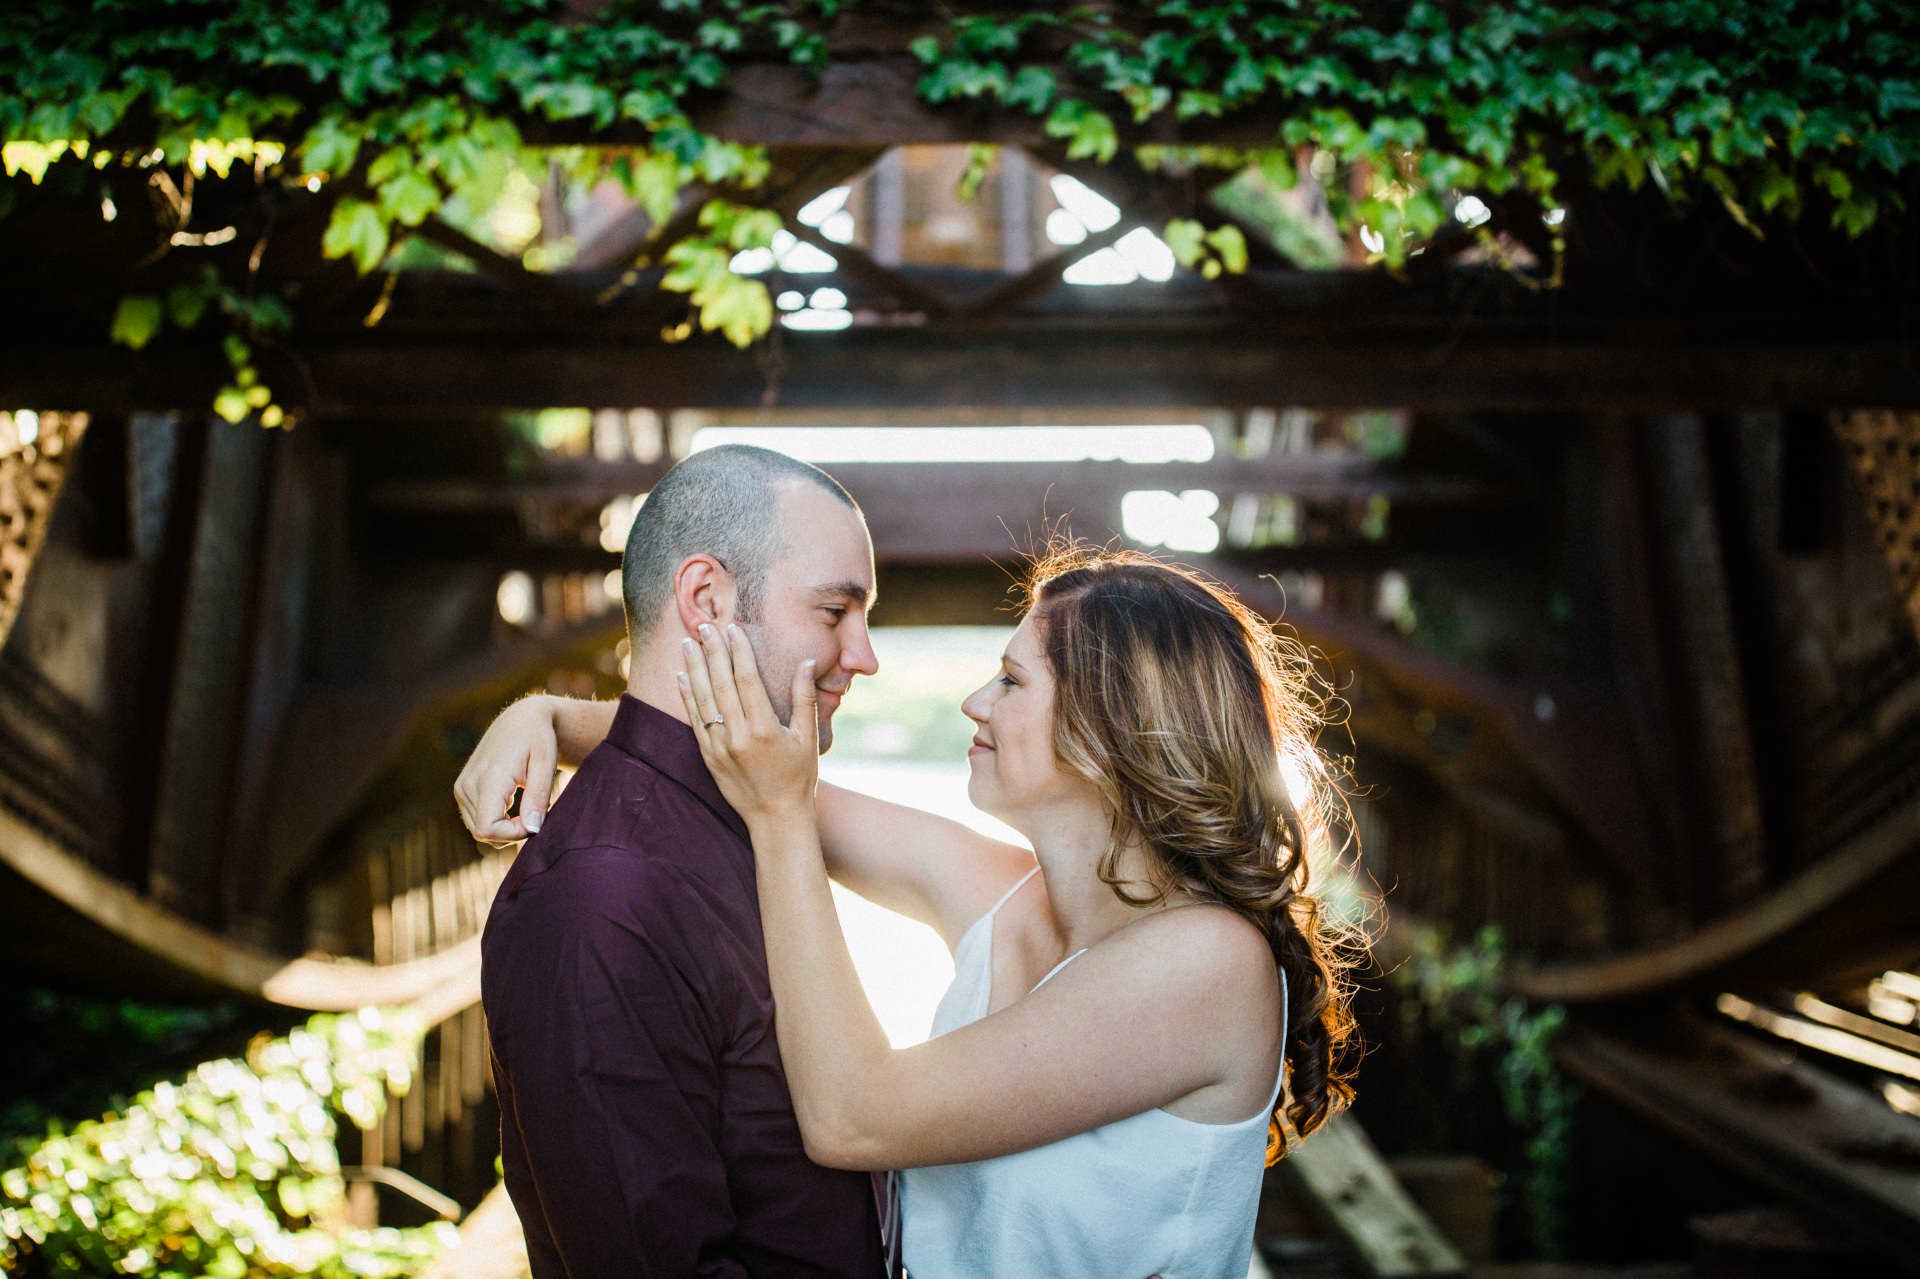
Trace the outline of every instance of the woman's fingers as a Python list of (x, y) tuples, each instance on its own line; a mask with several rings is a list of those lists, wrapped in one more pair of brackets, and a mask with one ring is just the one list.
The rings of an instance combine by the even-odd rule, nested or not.
[(748, 723), (760, 727), (778, 726), (771, 703), (757, 668), (757, 658), (750, 641), (742, 628), (731, 624), (727, 628), (726, 641), (730, 656), (733, 681), (737, 700)]
[(692, 723), (697, 727), (711, 727), (720, 714), (715, 697), (707, 659), (700, 647), (689, 638), (682, 641), (684, 669), (683, 674), (691, 700), (689, 711)]
[(727, 636), (711, 625), (703, 624), (700, 628), (701, 644), (713, 693), (716, 712), (737, 727), (754, 722), (743, 707), (739, 679)]
[[(676, 684), (690, 725), (698, 725), (702, 723), (702, 714), (698, 706), (687, 671), (676, 672)], [(703, 741), (700, 734), (696, 731), (696, 741)], [(703, 754), (706, 747), (702, 744)]]

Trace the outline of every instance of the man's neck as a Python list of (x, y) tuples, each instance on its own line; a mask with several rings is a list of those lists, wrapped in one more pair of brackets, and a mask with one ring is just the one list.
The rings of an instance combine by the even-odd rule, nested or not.
[(684, 633), (675, 621), (667, 621), (662, 624), (643, 646), (636, 646), (632, 652), (627, 687), (629, 695), (683, 723), (689, 722), (675, 676), (684, 670), (681, 640)]

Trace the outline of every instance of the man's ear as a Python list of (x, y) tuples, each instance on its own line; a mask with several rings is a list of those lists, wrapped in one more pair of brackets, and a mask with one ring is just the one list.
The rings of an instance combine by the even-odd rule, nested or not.
[(681, 625), (688, 635), (697, 635), (699, 627), (703, 622), (721, 628), (734, 620), (737, 596), (734, 576), (717, 558), (706, 554), (697, 554), (684, 560), (674, 574), (674, 602)]

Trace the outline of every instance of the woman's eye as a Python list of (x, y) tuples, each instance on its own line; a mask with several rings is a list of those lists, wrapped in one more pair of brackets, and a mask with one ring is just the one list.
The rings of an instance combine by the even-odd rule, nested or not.
[(1004, 687), (1010, 688), (1017, 687), (1016, 682), (1009, 676), (1002, 675), (997, 682)]

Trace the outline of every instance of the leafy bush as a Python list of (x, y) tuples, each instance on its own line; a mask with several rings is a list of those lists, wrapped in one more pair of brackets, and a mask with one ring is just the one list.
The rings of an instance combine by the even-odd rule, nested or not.
[(1532, 1006), (1502, 989), (1507, 946), (1499, 927), (1481, 928), (1470, 944), (1452, 945), (1443, 929), (1424, 926), (1415, 929), (1412, 958), (1394, 972), (1398, 984), (1417, 1002), (1429, 1027), (1447, 1033), (1455, 1049), (1478, 1066), (1491, 1063), (1505, 1119), (1522, 1141), (1526, 1166), (1520, 1177), (1520, 1204), (1532, 1245), (1545, 1257), (1564, 1256), (1568, 1206), (1574, 1171), (1571, 1137), (1579, 1090), (1560, 1070), (1552, 1050), (1568, 1019), (1563, 1005)]
[(319, 1276), (323, 1279), (380, 1279), (413, 1273), (454, 1238), (453, 1226), (356, 1231), (346, 1223), (346, 1194), (336, 1143), (338, 1113), (365, 1129), (377, 1122), (390, 1095), (407, 1091), (416, 1065), (422, 1029), (410, 1019), (370, 1008), (355, 1014), (317, 1016), (283, 1038), (257, 1038), (243, 1059), (206, 1061), (179, 1083), (160, 1083), (115, 1113), (51, 1134), (0, 1175), (0, 1268), (21, 1275), (145, 1275), (163, 1279)]

